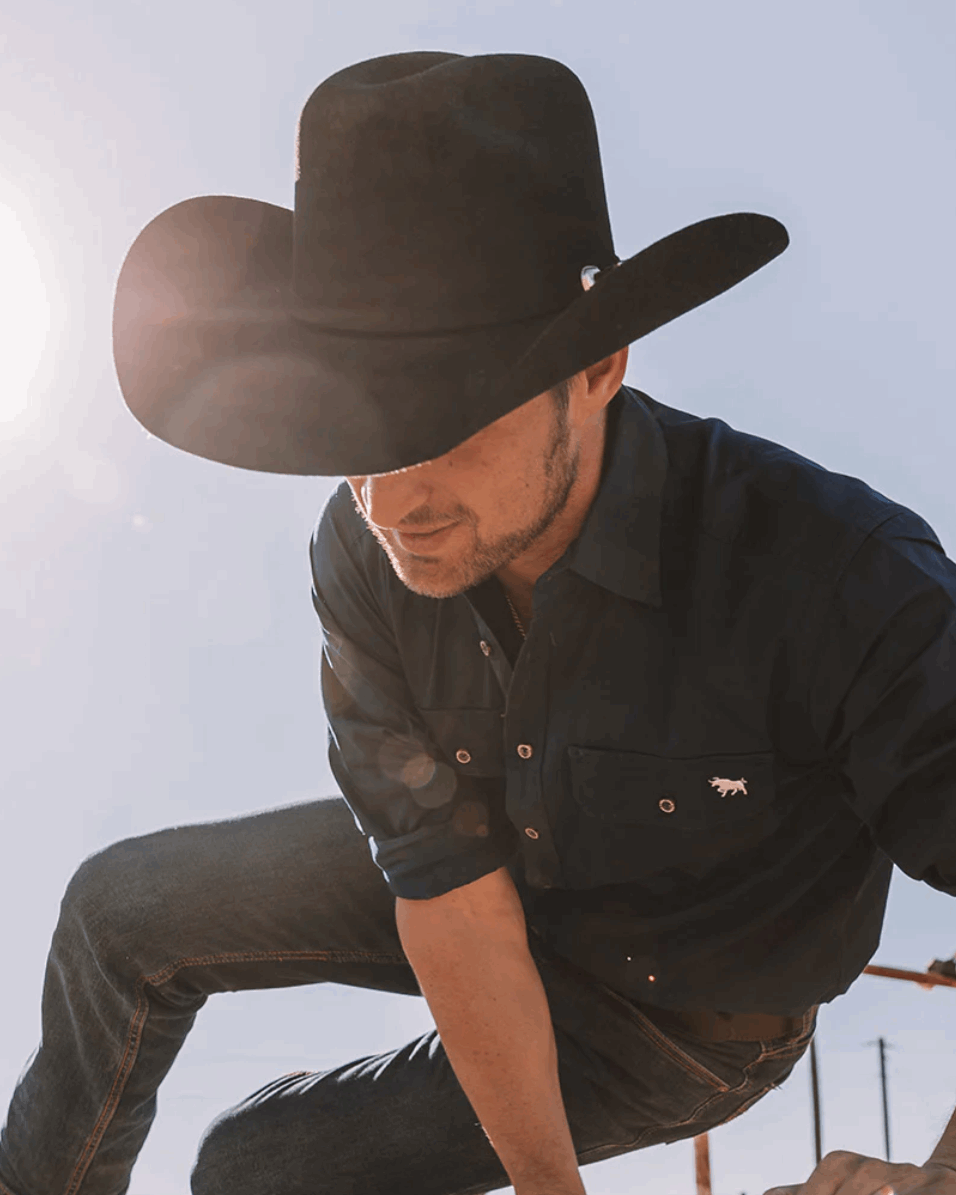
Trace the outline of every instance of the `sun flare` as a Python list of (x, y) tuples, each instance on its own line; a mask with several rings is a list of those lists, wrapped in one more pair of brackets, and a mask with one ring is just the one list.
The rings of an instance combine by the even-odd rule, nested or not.
[(50, 306), (39, 263), (19, 217), (13, 209), (0, 202), (0, 429), (22, 418), (29, 411), (31, 384), (37, 372), (46, 342), (50, 324)]

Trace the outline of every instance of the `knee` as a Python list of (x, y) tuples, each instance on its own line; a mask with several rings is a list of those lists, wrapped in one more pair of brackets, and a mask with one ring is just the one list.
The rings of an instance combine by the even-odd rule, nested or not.
[(202, 1139), (191, 1175), (190, 1188), (193, 1195), (261, 1195), (274, 1191), (276, 1175), (273, 1169), (266, 1173), (259, 1172), (263, 1159), (272, 1155), (264, 1142), (258, 1141), (254, 1126), (246, 1122), (250, 1119), (237, 1108), (223, 1114), (208, 1127)]
[(85, 942), (98, 951), (113, 949), (128, 957), (134, 942), (141, 938), (144, 925), (150, 921), (151, 911), (158, 903), (155, 885), (150, 884), (148, 872), (144, 873), (135, 838), (115, 843), (89, 856), (77, 869), (67, 886), (61, 905), (58, 933), (79, 934)]
[(300, 1071), (278, 1077), (218, 1117), (203, 1134), (191, 1176), (191, 1195), (340, 1195), (355, 1189), (350, 1179), (344, 1184), (335, 1174), (355, 1172), (355, 1163), (342, 1167), (342, 1137), (333, 1133), (335, 1118), (325, 1103), (309, 1099), (306, 1107), (302, 1104), (303, 1086), (313, 1088), (322, 1074)]
[(190, 1189), (193, 1195), (222, 1195), (227, 1191), (234, 1191), (236, 1195), (240, 1195), (241, 1187), (232, 1188), (232, 1172), (235, 1168), (233, 1143), (226, 1118), (222, 1116), (207, 1129), (202, 1139), (190, 1177)]

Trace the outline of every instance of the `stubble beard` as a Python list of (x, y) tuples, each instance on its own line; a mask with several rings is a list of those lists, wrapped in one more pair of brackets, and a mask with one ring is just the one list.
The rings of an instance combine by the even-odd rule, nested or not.
[(531, 548), (547, 531), (565, 509), (578, 476), (580, 451), (571, 452), (566, 410), (555, 408), (551, 439), (544, 457), (544, 472), (547, 484), (541, 508), (531, 523), (489, 542), (476, 538), (468, 550), (457, 559), (431, 558), (410, 558), (397, 553), (379, 528), (369, 527), (385, 552), (396, 574), (409, 590), (422, 596), (444, 598), (455, 596), (481, 583)]

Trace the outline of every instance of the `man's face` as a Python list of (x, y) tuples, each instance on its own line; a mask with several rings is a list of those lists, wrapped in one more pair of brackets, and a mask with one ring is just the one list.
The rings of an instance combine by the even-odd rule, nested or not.
[[(435, 598), (450, 597), (471, 588), (542, 543), (566, 507), (577, 477), (580, 450), (566, 411), (560, 410), (550, 393), (545, 393), (495, 421), (443, 456), (409, 469), (386, 474), (347, 477), (357, 508), (387, 555), (398, 577), (412, 592)], [(434, 538), (416, 538), (414, 533), (432, 531), (455, 524)]]

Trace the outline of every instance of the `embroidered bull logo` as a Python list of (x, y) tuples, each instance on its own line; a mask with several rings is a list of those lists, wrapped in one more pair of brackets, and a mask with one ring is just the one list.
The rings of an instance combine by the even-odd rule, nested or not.
[(709, 784), (719, 791), (721, 798), (726, 797), (730, 793), (742, 793), (747, 796), (746, 779), (731, 780), (715, 777), (709, 779)]

